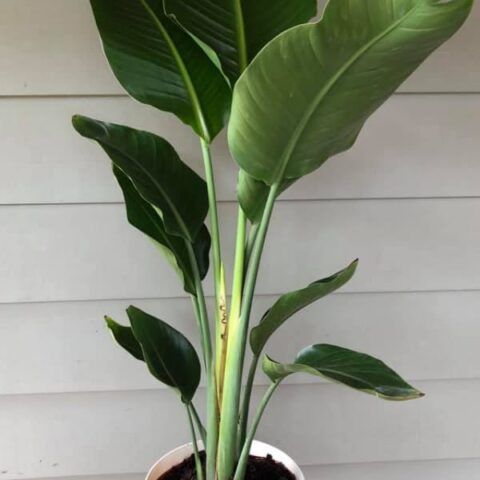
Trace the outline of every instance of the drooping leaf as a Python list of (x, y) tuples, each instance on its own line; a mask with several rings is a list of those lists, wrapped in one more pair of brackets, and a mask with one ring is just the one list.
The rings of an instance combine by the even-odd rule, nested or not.
[(111, 318), (107, 316), (104, 317), (107, 326), (116, 342), (127, 351), (135, 358), (144, 362), (144, 358), (141, 346), (134, 336), (131, 328), (126, 326), (121, 325), (116, 322)]
[(292, 373), (306, 373), (327, 378), (355, 389), (388, 400), (408, 400), (423, 397), (422, 393), (407, 383), (395, 372), (383, 362), (369, 355), (329, 344), (317, 344), (306, 348), (299, 353), (293, 364), (282, 364), (275, 361), (266, 356), (264, 357), (263, 366), (264, 371), (273, 382), (279, 381)]
[(205, 181), (181, 161), (175, 150), (166, 140), (151, 133), (101, 121), (78, 115), (72, 118), (75, 129), (83, 136), (97, 141), (109, 156), (113, 163), (129, 177), (142, 197), (160, 210), (167, 233), (181, 237), (193, 243), (203, 226), (208, 210), (208, 195)]
[(316, 0), (246, 0), (165, 0), (167, 13), (173, 14), (184, 27), (212, 48), (218, 55), (224, 70), (229, 78), (234, 83), (242, 70), (241, 63), (249, 63), (266, 43), (285, 30), (299, 24), (306, 22), (316, 15)]
[(129, 94), (139, 101), (173, 113), (184, 122), (192, 127), (198, 135), (209, 141), (222, 129), (229, 109), (231, 95), (229, 86), (223, 75), (202, 47), (186, 32), (164, 14), (163, 0), (91, 0), (91, 5), (107, 58), (116, 77)]
[[(184, 239), (167, 233), (162, 219), (158, 212), (138, 193), (130, 179), (117, 167), (113, 166), (113, 172), (122, 190), (125, 201), (128, 219), (131, 224), (155, 241), (155, 242), (165, 255), (167, 259), (177, 273), (182, 279), (185, 291), (192, 294), (196, 294), (192, 267)], [(211, 241), (207, 226), (202, 226), (192, 246), (195, 254), (200, 275), (202, 279), (207, 275), (209, 264), (209, 253)]]
[(356, 260), (347, 267), (331, 276), (312, 283), (305, 288), (282, 295), (275, 303), (265, 314), (258, 325), (251, 330), (250, 337), (250, 343), (253, 353), (258, 356), (271, 336), (283, 323), (300, 310), (319, 299), (328, 295), (341, 287), (351, 279), (354, 274), (359, 260)]
[(366, 2), (355, 0), (329, 0), (321, 22), (294, 27), (275, 38), (262, 50), (248, 67), (235, 86), (230, 124), (228, 134), (230, 150), (242, 169), (256, 179), (268, 185), (281, 184), (288, 179), (296, 179), (315, 170), (330, 157), (351, 147), (367, 119), (427, 57), (460, 27), (469, 14), (473, 0), (370, 0)]
[(187, 403), (192, 400), (200, 381), (201, 369), (199, 360), (194, 348), (188, 340), (178, 331), (161, 320), (146, 313), (131, 305), (127, 311), (135, 338), (140, 343), (145, 361), (152, 375), (165, 384), (173, 388), (179, 392), (183, 401)]

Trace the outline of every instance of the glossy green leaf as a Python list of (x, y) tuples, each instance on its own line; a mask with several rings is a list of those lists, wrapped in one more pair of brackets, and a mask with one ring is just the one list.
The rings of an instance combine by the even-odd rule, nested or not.
[(77, 115), (73, 119), (74, 128), (83, 136), (97, 141), (109, 156), (114, 164), (130, 178), (143, 198), (160, 210), (166, 231), (171, 235), (179, 236), (193, 243), (203, 226), (208, 210), (208, 195), (205, 181), (181, 161), (173, 147), (165, 140), (151, 133), (119, 125), (107, 123)]
[[(113, 171), (123, 192), (129, 223), (154, 240), (176, 272), (182, 279), (185, 291), (195, 295), (194, 274), (184, 239), (167, 233), (162, 219), (158, 212), (138, 193), (130, 179), (118, 168), (114, 166)], [(207, 228), (203, 225), (196, 238), (193, 247), (200, 275), (202, 279), (207, 275), (209, 264), (210, 236)]]
[(107, 58), (116, 77), (129, 94), (139, 101), (173, 113), (192, 128), (208, 142), (223, 128), (229, 110), (231, 94), (228, 83), (211, 58), (192, 36), (165, 15), (162, 0), (91, 0), (91, 5)]
[(258, 325), (251, 330), (250, 337), (250, 343), (253, 353), (258, 356), (273, 333), (287, 320), (297, 312), (319, 299), (328, 295), (341, 287), (351, 279), (354, 274), (359, 260), (355, 260), (346, 268), (336, 273), (331, 276), (312, 283), (305, 288), (282, 295), (275, 303), (265, 314)]
[(127, 351), (135, 358), (144, 362), (144, 358), (141, 346), (135, 337), (130, 327), (124, 326), (119, 324), (109, 317), (105, 316), (104, 318), (107, 326), (116, 342)]
[(194, 348), (188, 340), (178, 331), (161, 320), (154, 317), (131, 305), (127, 311), (135, 338), (140, 343), (145, 361), (152, 375), (165, 384), (173, 388), (179, 392), (185, 404), (191, 401), (196, 391), (200, 381), (201, 371), (200, 363)]
[(242, 64), (248, 64), (266, 43), (285, 30), (302, 23), (306, 22), (316, 14), (316, 0), (246, 0), (165, 0), (166, 10), (177, 18), (182, 25), (209, 46), (217, 53), (226, 74), (234, 84), (242, 69)]
[(370, 0), (366, 2), (355, 0), (330, 0), (320, 22), (295, 27), (279, 35), (262, 50), (248, 67), (235, 86), (231, 118), (228, 134), (230, 150), (242, 169), (256, 179), (268, 185), (281, 184), (288, 179), (296, 179), (316, 169), (330, 157), (351, 147), (367, 119), (425, 59), (460, 27), (469, 14), (473, 0)]
[(266, 356), (264, 357), (263, 366), (264, 371), (274, 383), (294, 373), (306, 373), (327, 378), (355, 389), (388, 400), (408, 400), (423, 397), (422, 393), (407, 383), (395, 372), (383, 362), (369, 355), (333, 345), (323, 344), (317, 344), (306, 348), (299, 353), (293, 364), (282, 364), (275, 361)]

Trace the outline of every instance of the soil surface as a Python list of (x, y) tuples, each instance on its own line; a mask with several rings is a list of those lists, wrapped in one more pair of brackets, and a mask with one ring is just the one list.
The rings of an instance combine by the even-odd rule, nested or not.
[[(266, 458), (262, 457), (250, 456), (246, 474), (245, 480), (296, 480), (296, 477), (282, 464), (275, 461), (269, 454)], [(192, 455), (181, 463), (162, 475), (158, 480), (197, 480), (194, 457)], [(203, 451), (201, 454), (202, 463), (205, 463), (205, 455)]]

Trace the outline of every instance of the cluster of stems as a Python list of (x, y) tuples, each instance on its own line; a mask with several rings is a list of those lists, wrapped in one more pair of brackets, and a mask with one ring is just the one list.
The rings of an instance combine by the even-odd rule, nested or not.
[[(215, 182), (210, 147), (206, 141), (200, 140), (208, 191), (212, 245), (213, 275), (215, 288), (214, 337), (212, 333), (202, 283), (198, 270), (194, 271), (196, 295), (191, 297), (200, 332), (207, 387), (207, 409), (206, 428), (204, 428), (197, 412), (192, 404), (187, 405), (187, 412), (192, 438), (198, 480), (244, 480), (251, 447), (259, 422), (268, 401), (276, 388), (277, 384), (271, 386), (261, 402), (248, 430), (249, 410), (258, 357), (253, 357), (246, 386), (242, 389), (242, 381), (251, 309), (259, 267), (268, 227), (278, 189), (275, 184), (271, 187), (261, 220), (257, 225), (250, 225), (242, 209), (239, 205), (231, 298), (227, 309), (225, 277), (222, 259)], [(206, 465), (203, 469), (200, 459), (198, 437), (203, 441), (206, 454)], [(196, 264), (193, 249), (189, 247), (192, 264)]]

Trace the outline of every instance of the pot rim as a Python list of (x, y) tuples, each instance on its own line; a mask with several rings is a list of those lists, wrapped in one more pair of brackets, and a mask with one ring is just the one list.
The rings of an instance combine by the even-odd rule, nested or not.
[[(172, 450), (164, 455), (151, 467), (146, 476), (146, 480), (158, 480), (160, 476), (190, 456), (193, 452), (192, 443), (187, 443)], [(297, 480), (305, 480), (303, 473), (297, 463), (291, 457), (281, 450), (265, 442), (254, 440), (252, 445), (251, 454), (256, 456), (265, 457), (269, 454), (277, 461), (282, 463), (286, 468), (294, 474)], [(203, 448), (202, 443), (199, 441), (199, 446)]]

